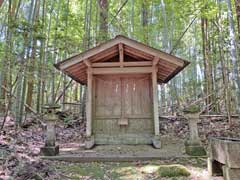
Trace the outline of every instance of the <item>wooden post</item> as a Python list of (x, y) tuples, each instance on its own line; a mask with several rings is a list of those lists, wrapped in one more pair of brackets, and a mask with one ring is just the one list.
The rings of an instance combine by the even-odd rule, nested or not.
[(86, 115), (87, 120), (86, 125), (86, 133), (87, 137), (90, 137), (92, 134), (92, 81), (93, 77), (92, 73), (92, 69), (89, 64), (87, 74), (88, 77), (87, 80), (88, 81), (87, 86), (87, 94)]
[(123, 45), (121, 42), (119, 45), (119, 55), (120, 67), (123, 67), (124, 59)]
[(159, 119), (158, 104), (158, 100), (157, 83), (157, 74), (158, 68), (156, 66), (159, 61), (159, 58), (155, 57), (153, 61), (153, 66), (152, 77), (152, 81), (153, 97), (153, 110), (154, 122), (155, 136), (158, 136), (159, 134)]

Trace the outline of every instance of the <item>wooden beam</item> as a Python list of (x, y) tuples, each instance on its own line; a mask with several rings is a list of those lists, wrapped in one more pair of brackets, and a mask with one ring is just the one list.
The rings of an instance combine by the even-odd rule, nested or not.
[(89, 59), (85, 59), (84, 62), (87, 66), (87, 67), (91, 67), (91, 61), (90, 63)]
[(94, 63), (93, 62), (92, 67), (120, 67), (120, 62), (107, 62), (103, 63), (105, 62), (101, 62), (99, 63)]
[(159, 134), (159, 119), (158, 104), (158, 94), (157, 89), (158, 91), (157, 87), (158, 89), (157, 82), (157, 67), (155, 66), (153, 67), (152, 76), (152, 81), (153, 97), (153, 107), (154, 123), (154, 127), (155, 135), (158, 136)]
[(150, 61), (136, 61), (134, 62), (124, 62), (124, 66), (130, 66), (128, 67), (133, 66), (137, 67), (144, 66), (152, 66), (152, 62)]
[(123, 67), (124, 58), (124, 54), (123, 45), (122, 43), (119, 43), (119, 57), (120, 67)]
[(87, 86), (87, 97), (86, 112), (86, 116), (87, 120), (86, 125), (86, 133), (87, 137), (90, 137), (92, 134), (92, 83), (93, 77), (92, 68), (88, 68), (87, 75), (88, 76), (87, 83), (88, 81)]
[(155, 56), (153, 60), (153, 66), (155, 66), (159, 63), (160, 59), (160, 58)]
[(93, 68), (93, 74), (120, 74), (137, 73), (152, 73), (153, 68), (151, 67), (126, 67), (122, 68)]
[(114, 60), (112, 59), (117, 59), (118, 52), (116, 52), (111, 54), (110, 54), (98, 60), (94, 60), (93, 62), (105, 62), (111, 59)]
[(180, 58), (177, 57), (161, 51), (150, 47), (148, 46), (133, 40), (123, 37), (119, 37), (119, 41), (128, 46), (135, 48), (137, 50), (145, 52), (150, 55), (159, 57), (164, 60), (174, 64), (181, 67), (184, 66), (184, 61)]
[(118, 55), (119, 51), (118, 46), (114, 46), (110, 48), (97, 54), (90, 57), (88, 58), (92, 61), (91, 62), (103, 61), (102, 60), (107, 58), (107, 60), (110, 56), (110, 58)]
[[(123, 62), (123, 66), (126, 67), (135, 67), (148, 66), (152, 66), (152, 62), (150, 61), (138, 61), (140, 62), (135, 61), (137, 62)], [(104, 63), (92, 63), (92, 67), (120, 67), (121, 63), (120, 65), (120, 62), (104, 62), (106, 63), (102, 62)]]
[(135, 58), (136, 57), (137, 58), (138, 57), (142, 59), (148, 60), (152, 60), (153, 58), (153, 56), (149, 55), (147, 55), (144, 53), (140, 51), (133, 48), (127, 47), (126, 45), (125, 51), (127, 55), (132, 56)]
[(70, 61), (67, 61), (61, 64), (59, 68), (62, 70), (77, 63), (82, 61), (83, 59), (87, 59), (92, 56), (102, 52), (103, 51), (108, 49), (113, 46), (117, 45), (119, 42), (119, 40), (115, 38), (116, 39), (111, 40), (106, 43), (101, 44), (101, 45), (86, 51), (76, 56), (72, 57)]

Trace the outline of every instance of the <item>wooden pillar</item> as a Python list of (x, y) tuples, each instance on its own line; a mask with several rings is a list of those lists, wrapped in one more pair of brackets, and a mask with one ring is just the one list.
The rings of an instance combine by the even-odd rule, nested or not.
[(159, 58), (155, 57), (153, 61), (153, 66), (152, 77), (152, 81), (153, 97), (153, 111), (154, 121), (154, 125), (155, 135), (158, 136), (159, 134), (159, 120), (158, 103), (158, 95), (157, 78), (157, 72), (158, 70), (157, 66), (156, 66), (159, 61)]
[(89, 61), (85, 61), (85, 63), (88, 67), (87, 74), (88, 78), (87, 76), (87, 95), (86, 112), (86, 133), (87, 137), (90, 137), (92, 134), (92, 86), (93, 76), (91, 64)]
[(92, 68), (89, 67), (88, 70), (88, 76), (87, 93), (87, 97), (86, 116), (87, 120), (86, 127), (86, 133), (87, 137), (91, 136), (92, 134)]

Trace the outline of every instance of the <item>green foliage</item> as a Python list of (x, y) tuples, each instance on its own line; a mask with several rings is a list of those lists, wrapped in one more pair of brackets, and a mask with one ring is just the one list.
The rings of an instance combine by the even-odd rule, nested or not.
[(73, 118), (73, 117), (69, 115), (69, 116), (64, 117), (64, 120), (63, 120), (65, 124), (69, 124)]
[(194, 104), (192, 105), (191, 105), (187, 107), (183, 110), (185, 113), (196, 113), (200, 112), (201, 109), (200, 109), (199, 105)]
[(187, 168), (181, 165), (162, 165), (161, 167), (160, 165), (158, 172), (161, 178), (162, 177), (173, 177), (186, 176), (190, 176), (191, 174)]
[[(204, 66), (202, 44), (201, 18), (208, 18), (208, 39), (209, 63), (212, 67), (213, 78), (215, 82), (214, 87), (216, 91), (216, 96), (222, 97), (222, 92), (223, 87), (222, 76), (221, 58), (224, 58), (228, 76), (232, 68), (232, 64), (228, 62), (229, 56), (229, 39), (227, 11), (227, 5), (225, 1), (219, 1), (220, 4), (212, 0), (180, 0), (176, 1), (172, 0), (153, 0), (149, 1), (137, 0), (130, 0), (124, 5), (125, 0), (113, 0), (108, 2), (108, 17), (107, 21), (108, 29), (107, 39), (114, 38), (117, 34), (122, 34), (142, 42), (146, 41), (150, 45), (161, 50), (170, 52), (175, 45), (177, 49), (172, 53), (179, 57), (189, 60), (191, 63), (184, 72), (179, 75), (174, 79), (175, 85), (170, 84), (165, 86), (165, 98), (169, 101), (174, 102), (164, 102), (167, 107), (169, 104), (184, 103), (187, 99), (196, 100), (199, 95), (204, 95), (204, 89), (205, 85), (204, 76)], [(21, 64), (22, 60), (28, 61), (28, 63), (33, 61), (31, 55), (33, 42), (36, 41), (36, 53), (34, 59), (34, 66), (29, 65), (24, 70), (24, 74), (28, 74), (30, 67), (34, 67), (34, 76), (36, 79), (35, 83), (40, 79), (45, 79), (44, 85), (45, 89), (41, 91), (46, 93), (47, 95), (51, 94), (52, 87), (51, 87), (53, 72), (56, 81), (53, 84), (58, 87), (58, 82), (63, 82), (61, 74), (56, 72), (52, 64), (58, 61), (97, 45), (97, 40), (101, 39), (99, 31), (100, 24), (99, 19), (99, 8), (98, 1), (94, 1), (86, 0), (82, 1), (76, 0), (66, 1), (62, 0), (48, 1), (40, 1), (39, 12), (33, 21), (34, 6), (31, 6), (31, 0), (23, 0), (16, 16), (18, 1), (14, 1), (14, 5), (13, 12), (8, 13), (8, 0), (4, 3), (0, 10), (0, 51), (0, 57), (1, 67), (5, 67), (6, 63), (4, 60), (7, 58), (11, 63), (17, 65), (12, 67), (5, 77), (13, 76), (12, 81), (17, 77)], [(39, 85), (35, 85), (33, 98), (35, 105)], [(146, 11), (147, 23), (143, 28), (143, 11), (144, 7)], [(184, 35), (182, 34), (195, 17), (197, 18), (188, 29)], [(234, 12), (234, 20), (236, 20), (236, 13)], [(42, 69), (43, 72), (41, 76), (39, 74)], [(233, 95), (236, 90), (232, 90)], [(14, 82), (8, 82), (9, 85)], [(72, 94), (69, 90), (67, 93)], [(47, 101), (45, 97), (43, 101)]]

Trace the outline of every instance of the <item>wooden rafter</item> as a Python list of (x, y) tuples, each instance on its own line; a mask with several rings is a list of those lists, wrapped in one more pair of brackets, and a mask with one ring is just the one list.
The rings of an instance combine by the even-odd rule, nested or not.
[(117, 55), (119, 50), (118, 51), (118, 46), (114, 46), (110, 48), (95, 55), (88, 58), (92, 61), (90, 62), (95, 62), (102, 61), (102, 59), (108, 59), (108, 57), (112, 57)]
[(143, 59), (150, 60), (154, 59), (153, 58), (153, 56), (149, 55), (147, 55), (147, 54), (143, 52), (127, 46), (126, 45), (125, 50), (130, 56), (133, 55), (137, 57), (139, 57)]

